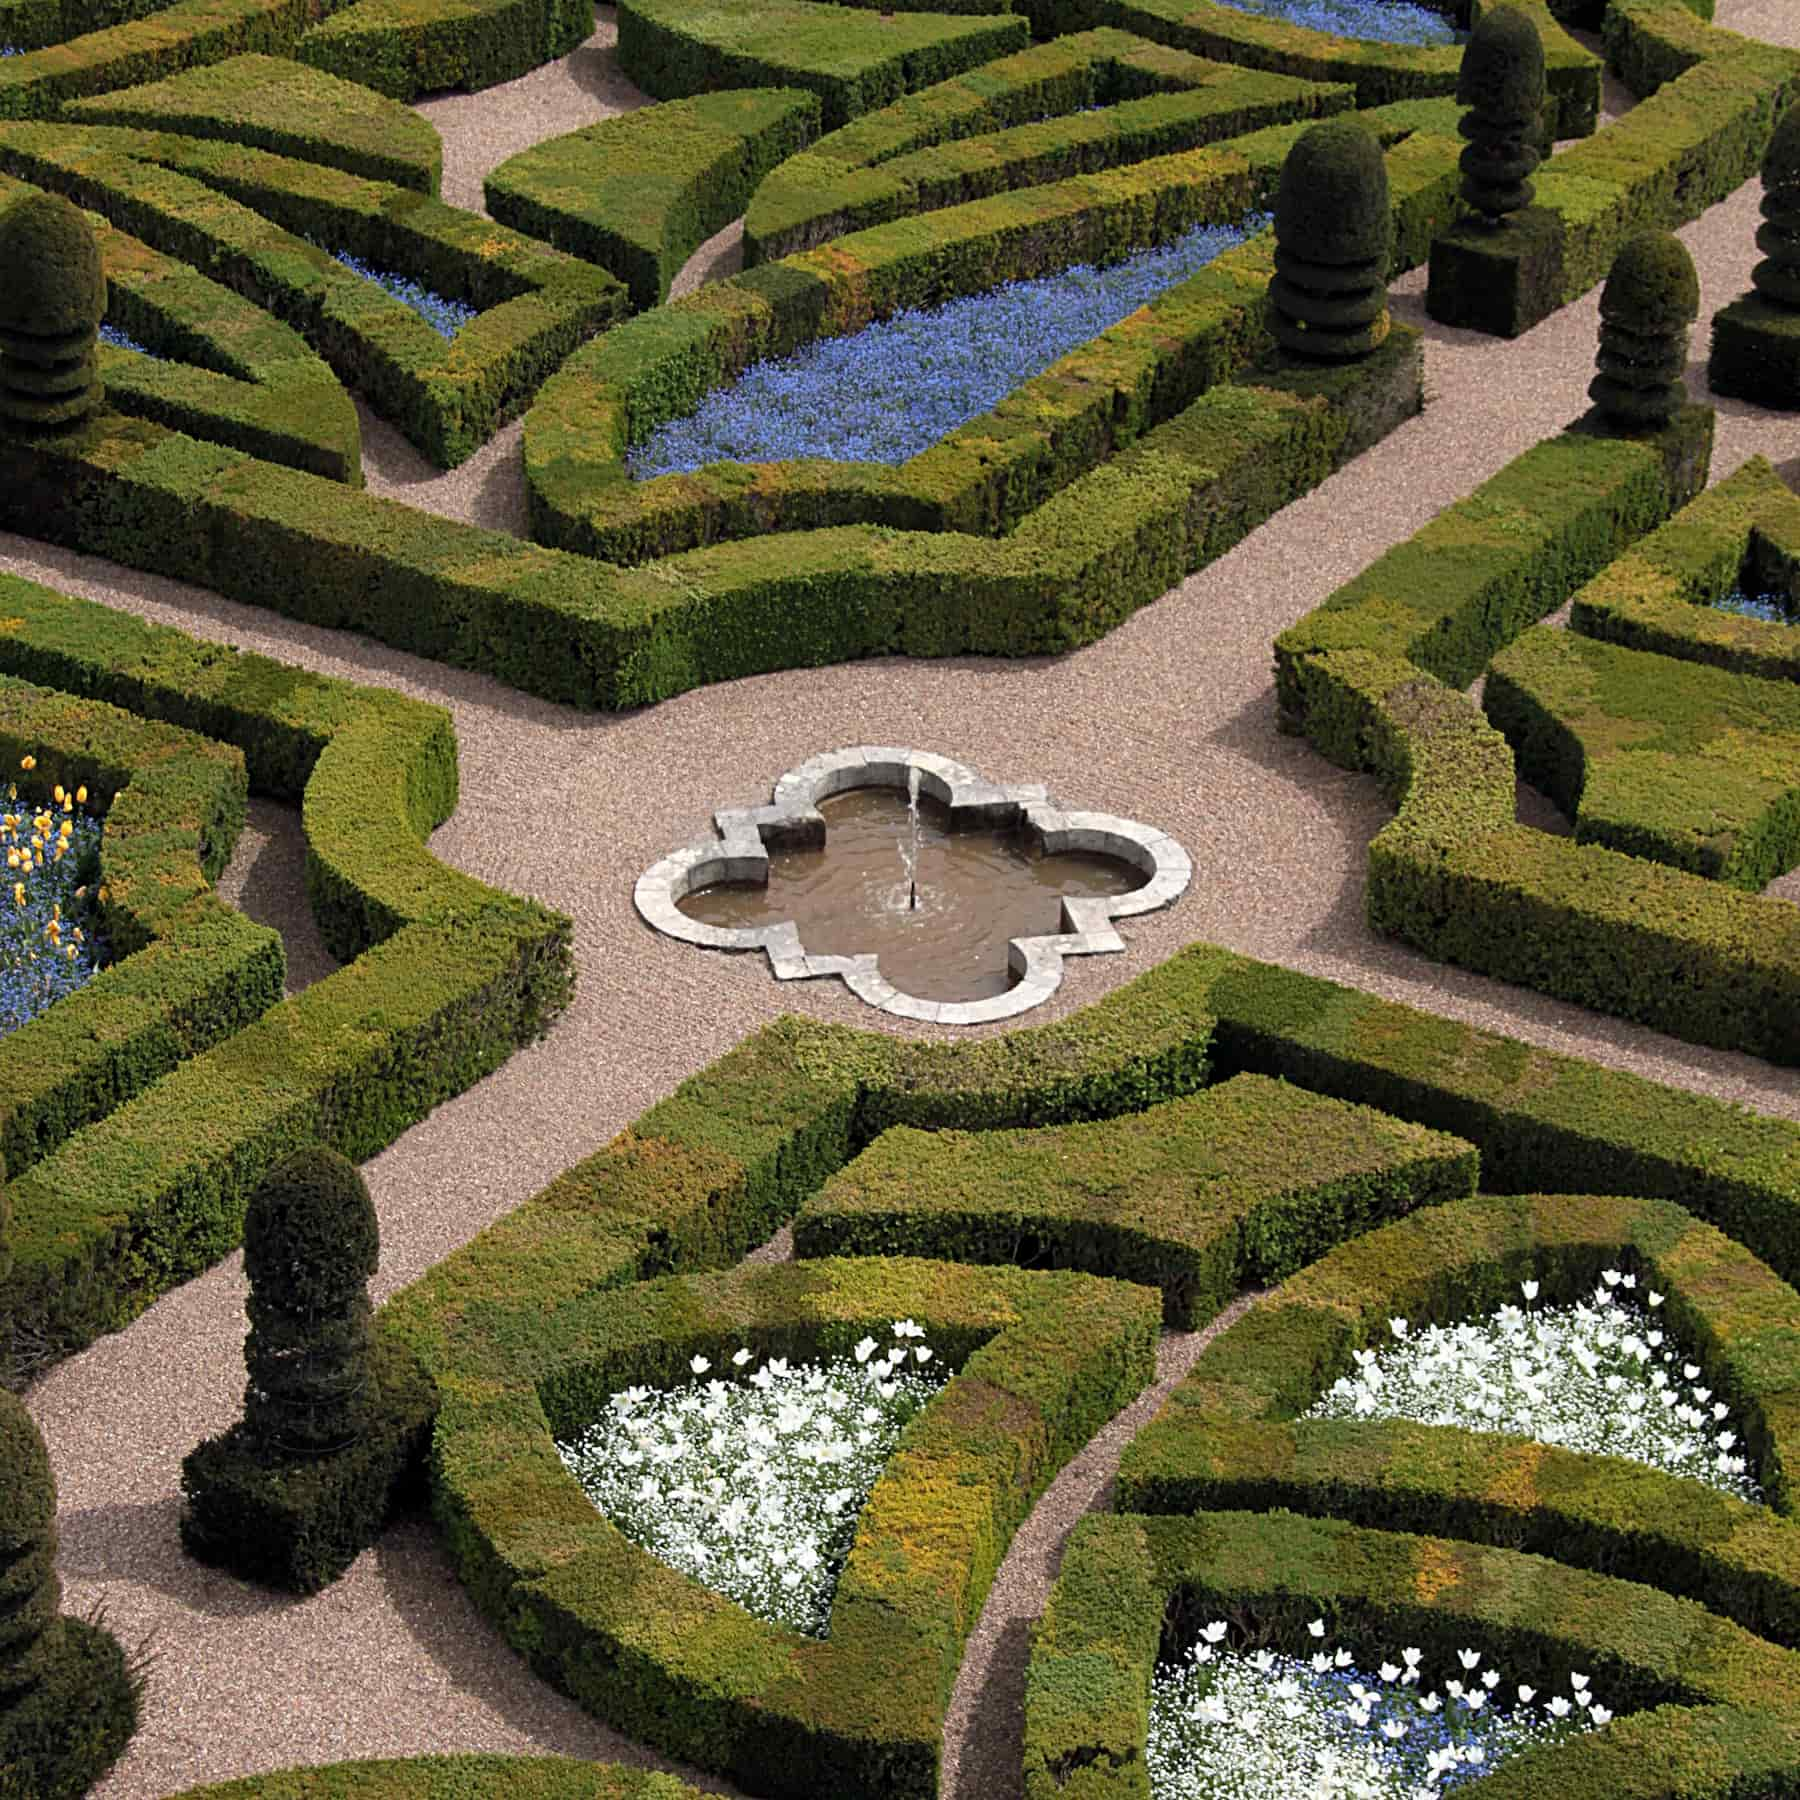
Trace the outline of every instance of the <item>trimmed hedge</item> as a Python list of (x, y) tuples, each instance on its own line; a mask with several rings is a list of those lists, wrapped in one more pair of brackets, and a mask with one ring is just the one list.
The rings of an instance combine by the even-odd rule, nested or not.
[[(334, 374), (296, 332), (229, 290), (90, 213), (108, 282), (107, 318), (136, 340), (172, 359), (158, 360), (100, 342), (97, 351), (109, 407), (360, 488), (360, 422), (353, 403)], [(0, 174), (0, 208), (33, 188)]]
[(1777, 681), (1800, 681), (1800, 634), (1781, 624), (1721, 611), (1709, 604), (1742, 584), (1752, 593), (1794, 588), (1800, 572), (1800, 500), (1762, 456), (1754, 456), (1647, 535), (1577, 591), (1572, 600), (1571, 629), (1589, 637)]
[(509, 1800), (703, 1800), (699, 1791), (667, 1774), (645, 1769), (551, 1757), (523, 1757), (488, 1753), (361, 1761), (303, 1767), (187, 1790), (176, 1800), (488, 1800), (501, 1793)]
[(1248, 1073), (1208, 1090), (1114, 1119), (1021, 1131), (924, 1132), (902, 1127), (887, 1131), (804, 1204), (794, 1226), (795, 1255), (921, 1254), (955, 1261), (1080, 1269), (1158, 1286), (1168, 1326), (1192, 1330), (1214, 1316), (1240, 1288), (1277, 1281), (1347, 1235), (1383, 1219), (1476, 1191), (1479, 1155), (1463, 1141)]
[(1440, 958), (1720, 1047), (1745, 1050), (1779, 1062), (1800, 1062), (1800, 917), (1791, 908), (1674, 870), (1516, 825), (1512, 751), (1473, 706), (1455, 693), (1531, 618), (1552, 610), (1627, 541), (1683, 503), (1703, 480), (1712, 438), (1708, 410), (1689, 407), (1665, 433), (1605, 440), (1586, 422), (1549, 445), (1538, 445), (1277, 639), (1277, 689), (1284, 717), (1333, 762), (1373, 773), (1399, 812), (1371, 844), (1366, 904), (1370, 924)]
[(292, 53), (298, 61), (403, 102), (450, 88), (473, 92), (526, 75), (543, 64), (576, 50), (593, 33), (593, 15), (588, 0), (356, 0), (336, 10), (326, 5)]
[(102, 413), (53, 442), (0, 439), (0, 519), (139, 568), (153, 568), (316, 623), (339, 625), (576, 705), (626, 707), (750, 672), (892, 652), (1026, 654), (1066, 649), (1104, 635), (1420, 406), (1420, 335), (1399, 329), (1368, 362), (1321, 376), (1259, 370), (1256, 385), (1219, 388), (1047, 502), (1001, 545), (968, 536), (849, 528), (720, 547), (642, 569), (617, 569), (335, 487), (323, 492), (314, 478)]
[[(761, 465), (722, 463), (691, 473), (635, 482), (624, 461), (627, 449), (762, 358), (780, 357), (823, 336), (848, 334), (907, 306), (925, 305), (1079, 261), (1113, 261), (1146, 237), (1159, 242), (1197, 223), (1229, 223), (1268, 198), (1304, 121), (1148, 163), (968, 203), (918, 220), (896, 220), (749, 272), (634, 320), (579, 352), (544, 387), (527, 417), (524, 450), (533, 538), (573, 552), (626, 562), (775, 530), (867, 523), (906, 529), (1000, 532), (1270, 347), (1264, 304), (1273, 248), (1262, 238), (1236, 248), (1013, 392), (1000, 406), (899, 466), (807, 460)], [(1436, 223), (1458, 204), (1453, 108), (1434, 102), (1377, 115), (1370, 122), (1387, 142), (1400, 268), (1417, 261)]]
[[(1475, 221), (1453, 226), (1433, 244), (1426, 304), (1430, 316), (1444, 323), (1512, 337), (1602, 282), (1623, 243), (1648, 228), (1684, 225), (1758, 173), (1775, 123), (1800, 86), (1800, 54), (1698, 25), (1700, 55), (1597, 136), (1550, 156), (1534, 174), (1535, 203), (1491, 228)], [(1698, 24), (1680, 0), (1659, 0), (1686, 33)]]
[[(1160, 1310), (1153, 1290), (1069, 1273), (1030, 1273), (908, 1260), (866, 1259), (766, 1266), (546, 1297), (520, 1288), (492, 1298), (464, 1328), (472, 1361), (438, 1377), (443, 1394), (433, 1449), (434, 1511), (475, 1602), (541, 1675), (623, 1731), (767, 1795), (922, 1800), (937, 1793), (942, 1720), (961, 1653), (1013, 1531), (1060, 1467), (1153, 1377)], [(865, 1507), (833, 1600), (829, 1636), (817, 1640), (762, 1622), (633, 1544), (594, 1509), (551, 1441), (585, 1427), (625, 1385), (682, 1382), (696, 1353), (724, 1368), (738, 1344), (805, 1360), (845, 1354), (861, 1335), (901, 1314), (919, 1320), (955, 1376), (909, 1427)]]
[(0, 1285), (0, 1333), (17, 1359), (43, 1361), (128, 1321), (160, 1293), (213, 1262), (236, 1243), (246, 1199), (268, 1168), (294, 1145), (317, 1137), (360, 1160), (538, 1035), (566, 1001), (571, 983), (570, 922), (530, 902), (508, 897), (437, 863), (424, 838), (456, 805), (455, 745), (448, 714), (390, 693), (308, 675), (8, 577), (0, 577), (0, 668), (44, 685), (202, 732), (241, 748), (251, 790), (303, 805), (309, 895), (326, 944), (349, 964), (169, 1074), (8, 1181), (10, 1273)]
[(683, 0), (622, 0), (618, 8), (617, 60), (625, 75), (657, 100), (675, 100), (725, 88), (796, 87), (818, 94), (825, 128), (834, 129), (913, 90), (928, 87), (1024, 47), (1031, 33), (1024, 19), (1013, 17), (949, 17), (941, 13), (898, 11), (882, 13), (814, 0), (718, 0), (699, 11)]
[(138, 1727), (141, 1678), (113, 1633), (96, 1622), (67, 1615), (58, 1618), (40, 1641), (41, 1678), (23, 1697), (0, 1704), (0, 1800), (80, 1800), (120, 1758)]
[[(1461, 45), (1411, 46), (1342, 36), (1250, 12), (1213, 0), (1122, 0), (1107, 22), (1206, 57), (1301, 78), (1353, 84), (1359, 107), (1454, 94), (1461, 62)], [(1601, 97), (1601, 62), (1566, 33), (1544, 0), (1511, 0), (1533, 16), (1544, 42), (1549, 104), (1556, 110), (1546, 118), (1554, 137), (1588, 136), (1597, 127)], [(1478, 9), (1492, 0), (1473, 0)]]
[(607, 269), (627, 284), (634, 309), (653, 308), (666, 300), (672, 281), (698, 246), (741, 215), (762, 178), (819, 134), (818, 97), (800, 88), (734, 90), (645, 108), (538, 143), (501, 163), (483, 178), (487, 212), (502, 223)]
[(1487, 716), (1512, 744), (1520, 777), (1552, 798), (1574, 823), (1577, 842), (1599, 844), (1756, 893), (1800, 862), (1800, 688), (1537, 626), (1500, 654), (1490, 666), (1482, 704)]
[(248, 53), (217, 64), (186, 69), (162, 80), (67, 103), (59, 110), (62, 119), (223, 140), (341, 169), (349, 173), (437, 195), (441, 178), (442, 148), (436, 128), (414, 110), (289, 58)]
[(242, 1420), (202, 1442), (183, 1459), (181, 1481), (186, 1503), (179, 1524), (183, 1545), (197, 1559), (285, 1591), (312, 1595), (338, 1579), (399, 1512), (424, 1501), (423, 1471), (436, 1404), (435, 1388), (416, 1363), (389, 1339), (374, 1349), (369, 1397), (361, 1406), (357, 1439), (346, 1448), (324, 1456), (302, 1457), (269, 1449), (253, 1439)]
[[(444, 468), (461, 463), (528, 404), (539, 383), (585, 338), (626, 311), (624, 287), (607, 273), (413, 190), (229, 144), (121, 127), (0, 124), (0, 168), (94, 208), (161, 249), (208, 267), (216, 278), (299, 328), (353, 389), (363, 393), (420, 451)], [(315, 236), (384, 268), (399, 267), (435, 291), (485, 309), (449, 342), (405, 304), (292, 233)]]
[[(1787, 1645), (1800, 1644), (1800, 1534), (1791, 1518), (1800, 1456), (1800, 1297), (1746, 1250), (1669, 1201), (1535, 1196), (1461, 1200), (1346, 1242), (1284, 1285), (1213, 1342), (1125, 1453), (1118, 1480), (1116, 1510), (1151, 1514), (1278, 1508), (1528, 1550), (1691, 1597), (1749, 1629)], [(1300, 1417), (1351, 1365), (1353, 1352), (1387, 1343), (1389, 1317), (1445, 1326), (1518, 1302), (1520, 1280), (1539, 1280), (1541, 1306), (1569, 1304), (1592, 1292), (1604, 1267), (1624, 1267), (1666, 1297), (1658, 1322), (1692, 1348), (1714, 1390), (1740, 1419), (1745, 1451), (1770, 1503), (1761, 1507), (1624, 1457), (1582, 1454), (1512, 1435), (1373, 1418), (1341, 1422)]]
[(12, 1180), (82, 1128), (157, 1081), (181, 1061), (219, 1043), (263, 1014), (282, 997), (286, 958), (279, 935), (221, 904), (211, 890), (243, 825), (247, 789), (243, 755), (235, 747), (0, 675), (0, 769), (15, 771), (26, 754), (38, 763), (16, 808), (48, 806), (52, 786), (88, 789), (85, 811), (105, 816), (100, 872), (99, 925), (115, 960), (79, 989), (0, 1041), (0, 1155)]
[(1595, 1672), (1596, 1694), (1620, 1714), (1609, 1726), (1552, 1748), (1524, 1751), (1482, 1774), (1480, 1792), (1497, 1800), (1706, 1800), (1787, 1793), (1800, 1774), (1800, 1659), (1685, 1600), (1520, 1553), (1286, 1515), (1221, 1512), (1190, 1519), (1098, 1515), (1077, 1522), (1044, 1617), (1034, 1631), (1025, 1698), (1025, 1795), (1033, 1800), (1148, 1800), (1145, 1746), (1150, 1681), (1159, 1650), (1178, 1654), (1203, 1621), (1225, 1617), (1263, 1641), (1303, 1653), (1306, 1621), (1323, 1614), (1329, 1636), (1369, 1662), (1403, 1643), (1421, 1648), (1428, 1666), (1453, 1666), (1456, 1650), (1477, 1643), (1514, 1678), (1545, 1691), (1567, 1685), (1571, 1668)]
[(744, 222), (744, 266), (754, 267), (896, 218), (1232, 137), (1266, 126), (1335, 113), (1355, 103), (1348, 85), (1308, 82), (1213, 62), (1107, 27), (1041, 44), (905, 98), (837, 130), (775, 168), (754, 192)]

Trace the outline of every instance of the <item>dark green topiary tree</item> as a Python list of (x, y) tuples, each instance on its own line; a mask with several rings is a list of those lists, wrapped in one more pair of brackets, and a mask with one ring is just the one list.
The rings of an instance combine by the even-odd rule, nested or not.
[(1696, 269), (1685, 247), (1668, 231), (1652, 230), (1630, 237), (1619, 252), (1601, 293), (1598, 371), (1588, 391), (1611, 423), (1629, 430), (1667, 425), (1688, 398), (1681, 376), (1687, 361), (1689, 330), (1699, 311), (1699, 287)]
[(245, 1266), (250, 1285), (245, 1427), (253, 1442), (291, 1454), (321, 1455), (355, 1442), (370, 1399), (371, 1309), (365, 1286), (378, 1266), (379, 1240), (376, 1214), (366, 1186), (353, 1164), (328, 1146), (313, 1144), (292, 1154), (269, 1173), (250, 1201), (245, 1224)]
[(8, 277), (0, 289), (0, 424), (23, 433), (42, 433), (74, 426), (100, 408), (105, 398), (96, 356), (97, 330), (106, 313), (107, 286), (96, 236), (80, 210), (58, 194), (30, 193), (0, 213), (0, 266)]
[(1516, 6), (1501, 6), (1483, 14), (1470, 35), (1460, 67), (1456, 99), (1469, 109), (1458, 123), (1467, 143), (1460, 160), (1462, 197), (1491, 225), (1531, 204), (1535, 191), (1528, 178), (1541, 162), (1539, 142), (1546, 91), (1545, 60), (1541, 37), (1533, 20)]
[(1269, 288), (1271, 330), (1283, 350), (1311, 360), (1346, 361), (1365, 356), (1386, 339), (1389, 329), (1386, 286), (1394, 233), (1385, 161), (1378, 141), (1363, 122), (1340, 116), (1314, 126), (1299, 138), (1283, 165), (1275, 206), (1275, 273)]
[(1789, 107), (1774, 132), (1762, 164), (1764, 195), (1760, 207), (1764, 221), (1757, 232), (1756, 245), (1766, 256), (1751, 273), (1754, 290), (1777, 305), (1800, 310), (1800, 106)]
[(56, 1487), (43, 1440), (21, 1400), (0, 1389), (0, 1798), (15, 1800), (75, 1800), (116, 1760), (136, 1727), (140, 1686), (115, 1638), (97, 1625), (62, 1615), (56, 1571)]

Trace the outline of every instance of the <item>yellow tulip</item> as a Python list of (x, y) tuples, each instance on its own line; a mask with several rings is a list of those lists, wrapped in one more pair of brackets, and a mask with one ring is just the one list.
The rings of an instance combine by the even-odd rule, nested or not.
[(20, 766), (24, 770), (29, 771), (35, 769), (36, 765), (36, 761), (35, 756), (28, 754), (22, 758)]
[(15, 902), (20, 906), (25, 905), (25, 886), (23, 882), (15, 883), (14, 891)]
[(81, 804), (85, 804), (87, 800), (87, 790), (84, 784), (77, 788), (75, 796), (77, 803)]
[(53, 798), (57, 803), (61, 803), (64, 798), (64, 790), (61, 784), (56, 784), (53, 789)]

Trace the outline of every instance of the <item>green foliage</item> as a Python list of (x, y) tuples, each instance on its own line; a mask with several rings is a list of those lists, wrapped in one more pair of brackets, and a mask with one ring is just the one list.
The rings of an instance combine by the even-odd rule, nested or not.
[(40, 1645), (59, 1615), (60, 1585), (54, 1566), (56, 1547), (56, 1486), (43, 1439), (22, 1401), (0, 1389), (0, 1567), (0, 1712), (16, 1703), (18, 1695), (41, 1680)]
[(1598, 373), (1588, 389), (1604, 416), (1619, 429), (1661, 429), (1675, 417), (1688, 398), (1681, 374), (1686, 365), (1689, 328), (1698, 311), (1698, 276), (1687, 250), (1670, 231), (1640, 232), (1623, 245), (1602, 290)]
[[(1255, 1075), (1241, 1075), (1202, 1093), (1105, 1121), (1019, 1131), (889, 1131), (805, 1202), (793, 1229), (796, 1255), (909, 1254), (976, 1262), (1082, 1269), (1154, 1285), (1162, 1289), (1165, 1321), (1177, 1329), (1197, 1329), (1240, 1289), (1278, 1279), (1342, 1235), (1382, 1218), (1474, 1190), (1479, 1157), (1467, 1144)], [(1306, 1144), (1304, 1164), (1295, 1166), (1294, 1145)]]
[(1685, 332), (1699, 314), (1699, 278), (1688, 250), (1671, 231), (1639, 232), (1623, 244), (1601, 291), (1600, 315), (1603, 322), (1642, 336)]
[(1392, 252), (1393, 230), (1385, 164), (1378, 139), (1360, 118), (1342, 117), (1315, 124), (1302, 133), (1284, 161), (1274, 204), (1274, 224), (1278, 247), (1297, 262), (1334, 267), (1374, 262), (1384, 274)]
[(512, 1757), (495, 1754), (464, 1754), (311, 1766), (186, 1791), (178, 1800), (484, 1800), (502, 1792), (511, 1800), (700, 1800), (700, 1792), (664, 1773), (626, 1766), (548, 1757)]
[(1510, 4), (1483, 11), (1465, 49), (1457, 92), (1458, 100), (1471, 109), (1460, 122), (1469, 143), (1462, 156), (1463, 197), (1490, 222), (1531, 205), (1535, 190), (1527, 178), (1542, 160), (1538, 146), (1545, 96), (1543, 45), (1533, 19)]
[(80, 210), (58, 194), (26, 194), (0, 213), (0, 255), (10, 275), (0, 306), (0, 347), (12, 333), (54, 338), (96, 329), (106, 312), (106, 281), (94, 232)]
[(113, 1634), (97, 1624), (63, 1616), (50, 1628), (40, 1646), (40, 1679), (30, 1691), (9, 1702), (0, 1701), (0, 1800), (80, 1800), (119, 1758), (137, 1727), (142, 1683)]

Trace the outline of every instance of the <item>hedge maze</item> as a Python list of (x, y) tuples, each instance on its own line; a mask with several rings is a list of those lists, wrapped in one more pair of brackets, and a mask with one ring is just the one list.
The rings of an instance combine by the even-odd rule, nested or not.
[[(1246, 1645), (1304, 1651), (1311, 1619), (1360, 1652), (1481, 1645), (1540, 1687), (1592, 1668), (1616, 1717), (1482, 1774), (1481, 1800), (1711, 1800), (1800, 1792), (1800, 1125), (1196, 939), (1057, 1022), (954, 1042), (786, 1016), (752, 1032), (370, 1311), (378, 1188), (353, 1170), (526, 1047), (549, 1060), (585, 954), (565, 913), (461, 873), (427, 844), (459, 806), (451, 712), (368, 679), (327, 676), (0, 572), (0, 756), (24, 809), (79, 786), (105, 821), (96, 880), (111, 966), (0, 1044), (0, 1391), (0, 1492), (0, 1800), (147, 1788), (127, 1744), (170, 1700), (102, 1622), (59, 1611), (54, 1420), (33, 1415), (38, 1382), (249, 1242), (250, 1381), (240, 1422), (185, 1451), (178, 1531), (219, 1582), (316, 1596), (402, 1515), (428, 1524), (498, 1663), (510, 1658), (675, 1772), (441, 1744), (441, 1754), (315, 1762), (191, 1790), (192, 1800), (682, 1800), (715, 1776), (754, 1796), (945, 1800), (952, 1691), (1009, 1553), (1065, 1470), (1185, 1355), (1060, 1557), (1030, 1640), (1001, 1800), (1161, 1800), (1149, 1763), (1151, 1682), (1216, 1617)], [(70, 266), (0, 273), (0, 530), (466, 671), (578, 730), (741, 678), (869, 658), (1063, 658), (1105, 638), (1435, 404), (1430, 361), (1446, 333), (1518, 338), (1600, 288), (1599, 398), (1270, 634), (1269, 709), (1309, 764), (1372, 776), (1393, 812), (1359, 856), (1370, 936), (1695, 1046), (1800, 1069), (1800, 910), (1773, 887), (1800, 865), (1800, 498), (1768, 458), (1715, 469), (1721, 419), (1686, 359), (1691, 270), (1668, 233), (1762, 179), (1756, 291), (1697, 321), (1714, 391), (1774, 412), (1800, 254), (1800, 52), (1734, 32), (1731, 0), (1474, 0), (1447, 10), (1493, 66), (1465, 83), (1462, 50), (1343, 38), (1211, 0), (926, 0), (905, 11), (811, 0), (619, 0), (612, 57), (648, 102), (490, 161), (482, 216), (441, 199), (447, 144), (416, 99), (487, 91), (591, 51), (583, 0), (0, 0), (0, 199)], [(767, 1622), (648, 1553), (596, 1509), (556, 1450), (632, 1388), (671, 1388), (745, 1350), (800, 1362), (844, 1356), (900, 1319), (921, 1322), (946, 1373), (859, 1513), (822, 1639)], [(1244, 240), (903, 463), (803, 457), (640, 478), (631, 453), (755, 365), (934, 305), (1250, 219)], [(1739, 1426), (1759, 1504), (1631, 1460), (1449, 1425), (1304, 1416), (1400, 1319), (1451, 1326), (1533, 1293), (1569, 1305), (1611, 1268), (1648, 1287)], [(299, 811), (310, 908), (339, 969), (288, 996), (284, 944), (215, 891), (255, 796)], [(515, 424), (521, 530), (484, 529), (365, 486), (365, 409), (438, 471), (459, 468)], [(698, 246), (741, 220), (742, 270), (669, 298)], [(468, 315), (448, 336), (396, 291), (404, 278)], [(1521, 823), (1521, 782), (1563, 814), (1567, 835)], [(1207, 622), (1195, 620), (1179, 680), (1204, 678)], [(111, 342), (80, 318), (97, 263)]]

